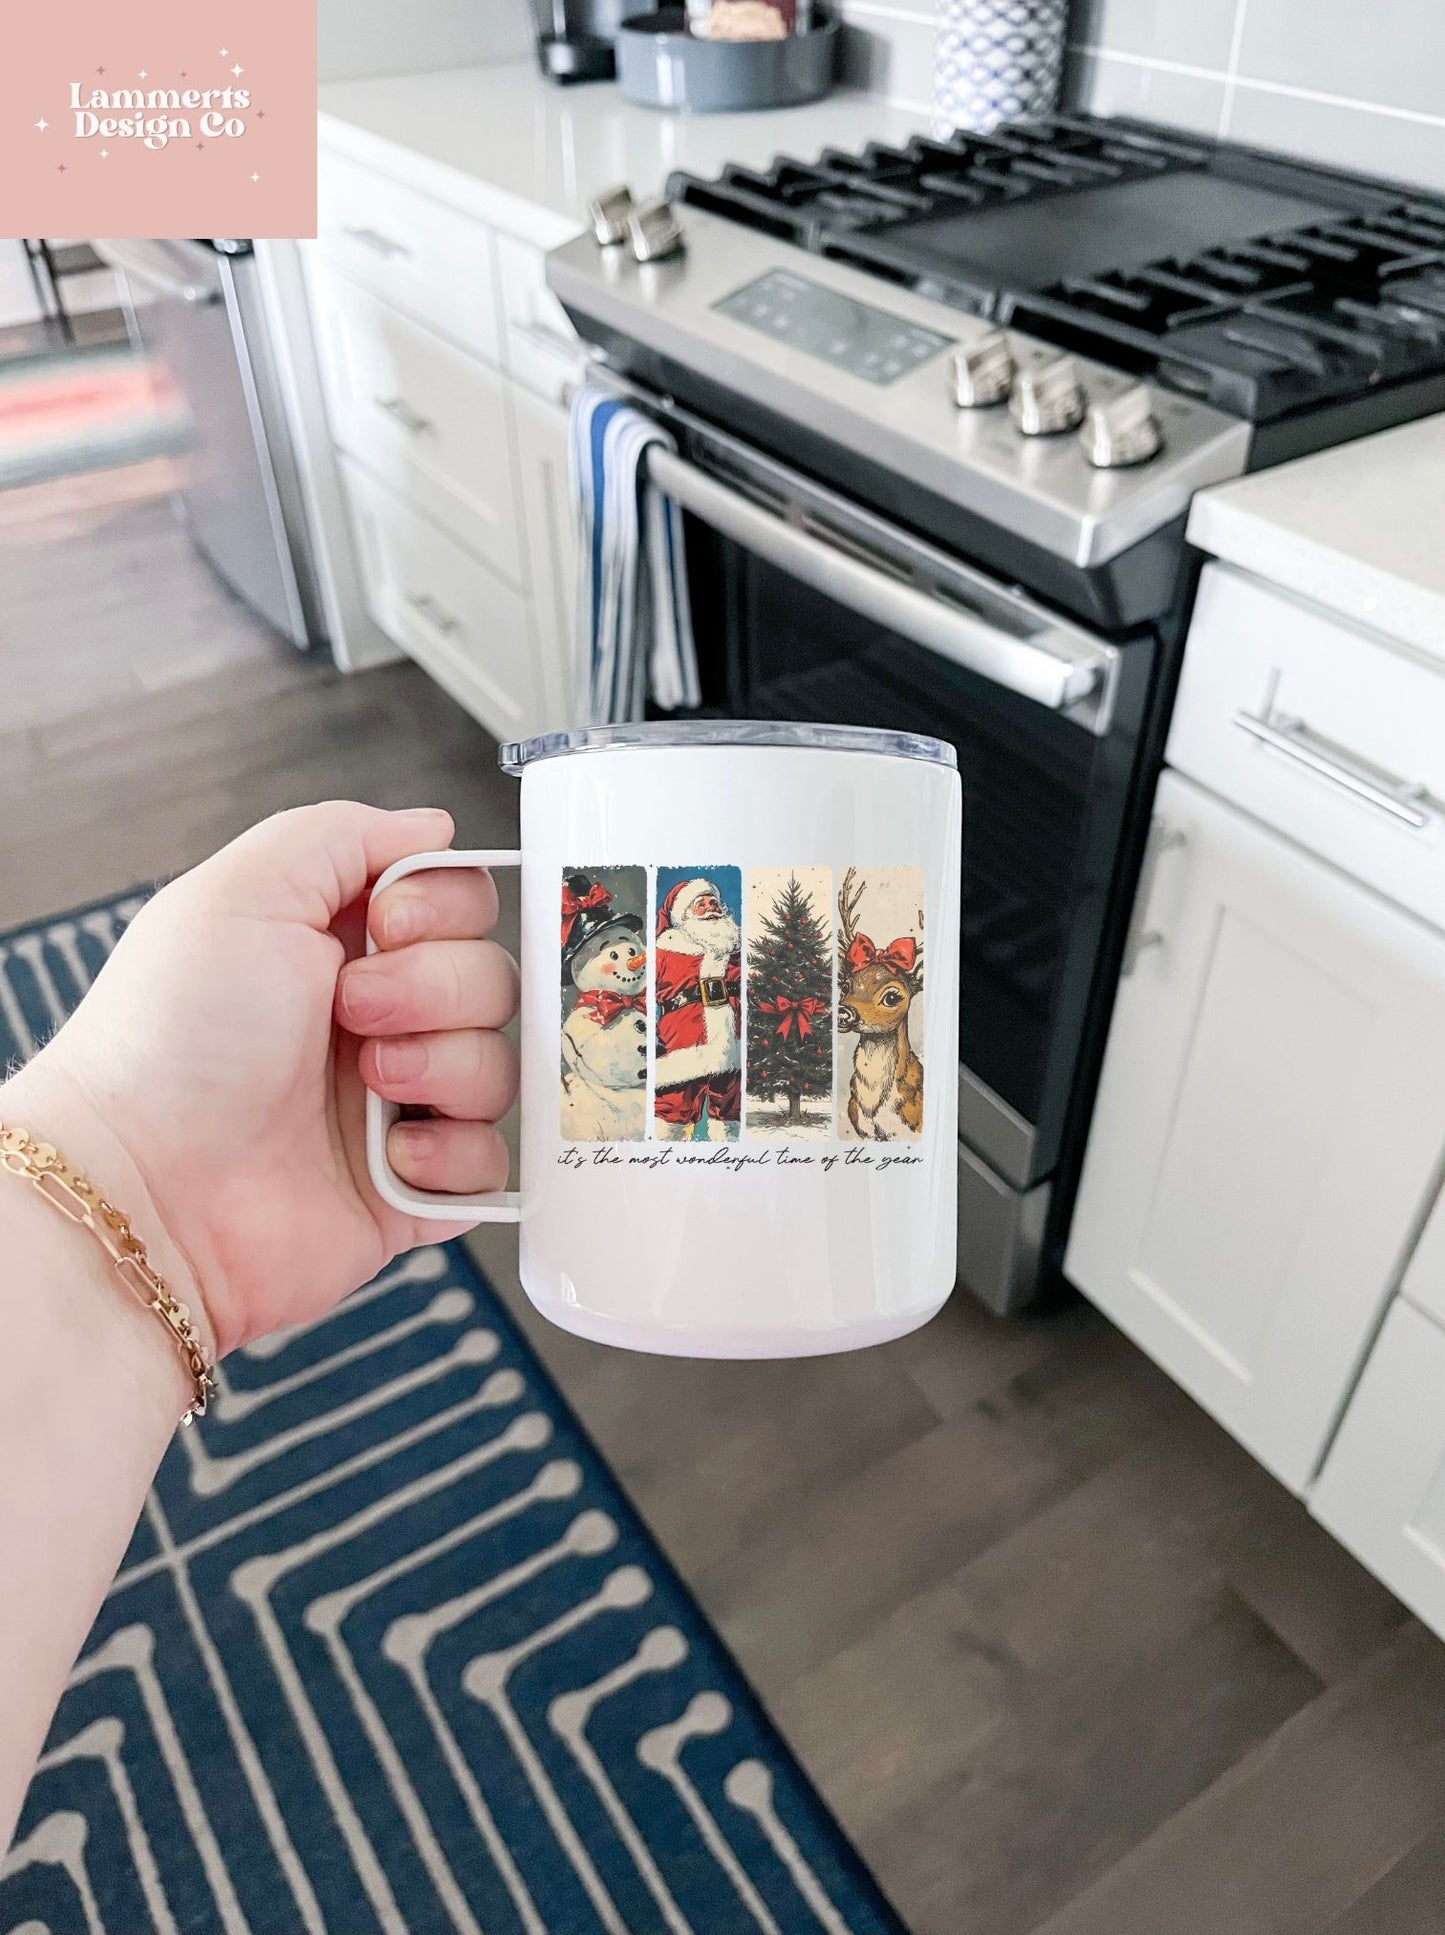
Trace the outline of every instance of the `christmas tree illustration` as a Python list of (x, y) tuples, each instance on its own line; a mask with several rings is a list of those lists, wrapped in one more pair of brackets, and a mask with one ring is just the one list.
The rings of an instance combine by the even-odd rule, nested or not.
[(761, 931), (749, 943), (748, 1083), (751, 1093), (786, 1102), (786, 1126), (805, 1124), (804, 1101), (812, 1097), (830, 1101), (832, 1088), (831, 945), (827, 918), (816, 913), (812, 899), (792, 874), (761, 919)]

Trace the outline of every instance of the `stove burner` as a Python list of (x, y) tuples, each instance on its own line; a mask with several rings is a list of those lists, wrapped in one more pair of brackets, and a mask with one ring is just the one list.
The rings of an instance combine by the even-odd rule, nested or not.
[(813, 164), (782, 158), (767, 171), (730, 167), (714, 182), (675, 176), (669, 191), (689, 203), (878, 274), (918, 292), (1142, 374), (1246, 419), (1269, 422), (1310, 405), (1362, 396), (1384, 385), (1445, 375), (1445, 200), (1228, 145), (1197, 141), (1143, 124), (1060, 115), (943, 140), (916, 137), (901, 149), (873, 143), (856, 156), (829, 149)]

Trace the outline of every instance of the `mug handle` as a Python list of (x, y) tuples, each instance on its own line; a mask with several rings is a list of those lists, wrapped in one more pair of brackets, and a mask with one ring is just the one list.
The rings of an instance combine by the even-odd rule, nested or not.
[[(492, 1191), (474, 1197), (418, 1190), (403, 1182), (391, 1167), (386, 1154), (387, 1131), (399, 1114), (399, 1108), (368, 1089), (366, 1100), (366, 1133), (368, 1168), (372, 1183), (380, 1197), (394, 1208), (421, 1219), (454, 1221), (472, 1219), (478, 1222), (520, 1222), (521, 1194), (515, 1191)], [(520, 850), (447, 850), (413, 854), (389, 866), (375, 882), (368, 902), (398, 880), (415, 872), (451, 868), (494, 868), (521, 865)], [(367, 954), (377, 952), (368, 924)]]

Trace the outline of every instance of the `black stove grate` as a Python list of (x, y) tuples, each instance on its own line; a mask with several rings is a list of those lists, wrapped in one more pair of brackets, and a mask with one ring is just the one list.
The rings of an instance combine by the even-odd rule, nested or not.
[[(1141, 124), (1060, 115), (942, 140), (917, 137), (902, 147), (873, 144), (854, 155), (828, 149), (814, 164), (782, 158), (766, 171), (729, 166), (714, 182), (675, 176), (670, 191), (696, 205), (901, 283), (927, 295), (1136, 371), (1254, 421), (1269, 421), (1309, 406), (1367, 395), (1382, 386), (1445, 375), (1445, 201), (1224, 144), (1194, 141)], [(1168, 242), (1143, 260), (1128, 259), (1139, 236)]]
[(680, 174), (669, 187), (689, 203), (788, 238), (817, 252), (833, 251), (845, 236), (872, 233), (943, 210), (977, 208), (1040, 195), (1152, 176), (1165, 170), (1206, 165), (1209, 148), (1062, 116), (1035, 123), (1012, 124), (989, 135), (960, 134), (943, 141), (918, 137), (900, 149), (873, 142), (856, 155), (829, 148), (813, 164), (782, 157), (765, 171), (730, 164), (715, 181)]
[(1162, 381), (1254, 420), (1269, 420), (1299, 407), (1360, 394), (1382, 384), (1445, 371), (1445, 202), (1433, 210), (1404, 200), (1384, 211), (1102, 276), (1076, 278), (1012, 303), (1009, 316), (1016, 324), (1155, 372)]

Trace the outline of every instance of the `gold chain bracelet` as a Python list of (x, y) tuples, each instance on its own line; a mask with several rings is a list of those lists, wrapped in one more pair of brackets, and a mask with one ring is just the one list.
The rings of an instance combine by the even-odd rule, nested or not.
[(154, 1313), (166, 1327), (194, 1384), (195, 1395), (181, 1422), (185, 1424), (204, 1412), (215, 1387), (214, 1366), (187, 1305), (178, 1299), (149, 1262), (145, 1244), (134, 1234), (125, 1215), (109, 1203), (89, 1179), (67, 1162), (53, 1146), (32, 1136), (25, 1130), (0, 1124), (0, 1167), (30, 1182), (40, 1196), (63, 1216), (93, 1232), (109, 1257), (118, 1276), (141, 1304)]

